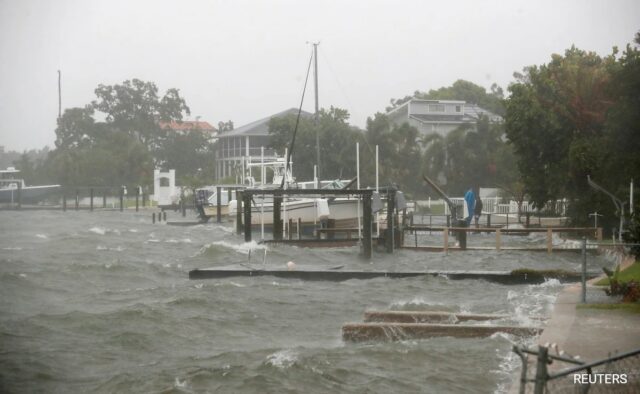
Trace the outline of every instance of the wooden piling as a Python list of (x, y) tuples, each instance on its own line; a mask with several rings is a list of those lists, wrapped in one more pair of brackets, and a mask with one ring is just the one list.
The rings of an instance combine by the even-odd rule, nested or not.
[(119, 199), (120, 207), (119, 205), (120, 212), (122, 212), (124, 207), (124, 187), (121, 187), (120, 190), (120, 194)]
[(154, 211), (152, 214), (152, 224), (155, 224), (156, 222), (156, 214)]
[(103, 206), (101, 207), (106, 208), (107, 206), (107, 189), (104, 189), (103, 194)]
[(302, 235), (302, 222), (300, 216), (297, 220), (297, 224), (296, 228), (297, 232), (297, 239), (300, 240)]
[(449, 229), (447, 228), (445, 228), (443, 232), (444, 238), (444, 252), (447, 253), (448, 253), (449, 243), (449, 239), (448, 241), (449, 235)]
[(163, 221), (167, 222), (166, 221), (167, 219), (167, 215), (166, 211), (164, 211), (162, 212), (163, 216)]
[(251, 226), (252, 222), (251, 213), (251, 194), (247, 192), (243, 193), (244, 217), (244, 234), (245, 242), (251, 242), (252, 238), (252, 231)]
[(90, 211), (93, 212), (94, 204), (94, 189), (92, 188), (90, 188)]
[(276, 192), (273, 197), (273, 240), (281, 240), (283, 239), (281, 215), (282, 193), (280, 192)]
[(75, 191), (75, 210), (78, 211), (79, 209), (79, 192), (77, 188)]
[(499, 251), (501, 250), (501, 230), (498, 228), (495, 233), (496, 235), (496, 250)]
[(67, 204), (66, 193), (65, 189), (63, 187), (62, 194), (62, 206), (63, 212), (66, 212), (67, 208)]
[(288, 239), (291, 240), (293, 239), (293, 235), (292, 230), (293, 221), (290, 217), (288, 220), (288, 224), (287, 231)]
[(549, 228), (547, 230), (547, 235), (546, 239), (547, 243), (547, 250), (548, 254), (551, 254), (552, 252), (553, 243), (552, 242), (552, 230), (553, 229)]
[(18, 182), (17, 187), (18, 185), (17, 192), (17, 209), (20, 210), (22, 205), (22, 182)]
[(599, 242), (601, 242), (603, 238), (603, 232), (601, 227), (600, 227), (596, 229), (596, 240)]
[(140, 188), (138, 187), (136, 187), (136, 191), (135, 208), (136, 212), (139, 212), (139, 206)]
[(242, 220), (243, 210), (243, 194), (241, 191), (237, 191), (236, 194), (236, 231), (237, 235), (241, 234), (243, 230)]

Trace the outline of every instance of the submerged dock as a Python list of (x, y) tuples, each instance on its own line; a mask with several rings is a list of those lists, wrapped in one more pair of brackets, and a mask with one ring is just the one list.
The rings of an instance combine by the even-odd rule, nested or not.
[[(355, 279), (365, 280), (379, 278), (386, 278), (397, 279), (415, 277), (445, 277), (452, 280), (474, 279), (485, 280), (490, 282), (506, 284), (537, 284), (542, 283), (549, 279), (556, 279), (563, 283), (573, 283), (581, 280), (581, 273), (564, 271), (539, 271), (527, 270), (505, 271), (437, 271), (433, 270), (419, 271), (374, 271), (329, 269), (307, 270), (267, 269), (252, 269), (229, 267), (196, 269), (189, 272), (189, 279), (219, 279), (235, 277), (252, 277), (271, 276), (280, 278), (316, 281), (343, 281)], [(599, 273), (587, 273), (587, 279), (596, 277)]]

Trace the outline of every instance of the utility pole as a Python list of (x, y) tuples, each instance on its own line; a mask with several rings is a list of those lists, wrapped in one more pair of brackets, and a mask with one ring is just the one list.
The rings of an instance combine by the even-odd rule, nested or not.
[(319, 44), (319, 42), (312, 43), (314, 50), (314, 80), (315, 102), (315, 107), (314, 122), (316, 134), (316, 148), (317, 170), (317, 175), (318, 179), (321, 179), (321, 162), (320, 155), (319, 132), (319, 103), (318, 80), (318, 70), (317, 51), (317, 47)]
[(59, 110), (58, 119), (62, 118), (61, 117), (61, 72), (62, 71), (58, 70), (58, 92), (59, 106)]

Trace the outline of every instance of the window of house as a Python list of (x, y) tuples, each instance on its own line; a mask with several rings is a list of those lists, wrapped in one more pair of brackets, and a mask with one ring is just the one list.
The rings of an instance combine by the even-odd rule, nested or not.
[(456, 105), (455, 110), (457, 112), (461, 112), (461, 107), (460, 105)]
[(445, 112), (445, 106), (442, 104), (429, 104), (429, 112)]

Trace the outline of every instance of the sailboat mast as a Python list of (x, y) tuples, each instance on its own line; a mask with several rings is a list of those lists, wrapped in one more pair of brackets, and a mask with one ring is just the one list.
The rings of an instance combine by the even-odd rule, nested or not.
[(314, 80), (315, 102), (315, 107), (314, 122), (316, 134), (316, 151), (317, 171), (317, 175), (318, 179), (321, 179), (321, 166), (320, 155), (319, 132), (319, 103), (318, 80), (318, 72), (317, 49), (318, 44), (319, 46), (319, 41), (313, 44), (314, 48)]

